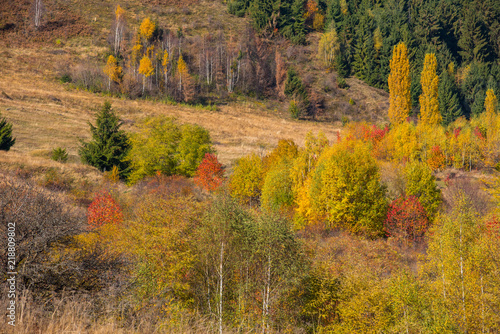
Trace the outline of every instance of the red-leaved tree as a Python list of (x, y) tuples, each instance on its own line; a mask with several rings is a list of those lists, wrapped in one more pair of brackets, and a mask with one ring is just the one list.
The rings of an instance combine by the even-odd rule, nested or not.
[(205, 189), (209, 191), (213, 191), (221, 186), (224, 178), (224, 170), (222, 164), (219, 163), (217, 158), (214, 154), (206, 153), (203, 160), (196, 171), (196, 175), (194, 179), (195, 183)]
[(120, 207), (111, 195), (107, 190), (101, 190), (100, 192), (96, 193), (93, 201), (90, 205), (88, 209), (88, 224), (90, 229), (94, 229), (99, 227), (105, 224), (120, 224), (123, 220), (123, 215), (122, 211)]
[(425, 210), (419, 200), (416, 196), (411, 196), (407, 197), (401, 197), (395, 200), (390, 204), (387, 217), (384, 225), (385, 231), (387, 235), (395, 238), (399, 241), (403, 241), (407, 243), (421, 240), (428, 228), (429, 222)]

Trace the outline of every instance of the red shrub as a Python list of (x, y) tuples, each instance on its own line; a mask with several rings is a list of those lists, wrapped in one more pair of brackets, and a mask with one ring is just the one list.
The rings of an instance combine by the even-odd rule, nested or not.
[(105, 224), (120, 224), (123, 220), (123, 214), (119, 206), (107, 190), (102, 190), (96, 194), (93, 201), (90, 205), (88, 209), (88, 224), (91, 229), (97, 228)]
[(210, 153), (206, 153), (204, 158), (197, 170), (196, 175), (194, 180), (196, 184), (209, 191), (213, 191), (221, 186), (224, 178), (224, 172), (222, 164), (219, 163), (216, 156)]
[(410, 196), (406, 198), (402, 197), (395, 200), (390, 204), (386, 221), (385, 221), (384, 226), (386, 234), (395, 238), (401, 241), (404, 240), (405, 242), (418, 241), (423, 237), (429, 225), (428, 219), (425, 210), (416, 196)]

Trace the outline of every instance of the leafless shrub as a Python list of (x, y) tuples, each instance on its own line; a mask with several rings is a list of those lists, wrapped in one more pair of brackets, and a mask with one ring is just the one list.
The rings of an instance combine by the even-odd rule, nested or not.
[(481, 216), (487, 215), (492, 208), (490, 196), (484, 190), (480, 181), (475, 180), (468, 177), (457, 177), (448, 181), (448, 187), (443, 192), (444, 202), (447, 210), (457, 206), (457, 202), (463, 194), (472, 205), (475, 211)]
[(97, 92), (101, 91), (106, 80), (102, 71), (98, 65), (93, 62), (87, 61), (77, 65), (72, 68), (72, 74), (71, 76), (74, 83), (79, 87), (93, 92)]

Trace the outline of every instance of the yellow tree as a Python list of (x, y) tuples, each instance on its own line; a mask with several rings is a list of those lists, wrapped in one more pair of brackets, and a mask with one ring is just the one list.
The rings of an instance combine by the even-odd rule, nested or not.
[(143, 93), (144, 95), (145, 85), (147, 78), (154, 74), (154, 69), (150, 58), (146, 55), (144, 55), (140, 62), (139, 69), (139, 73), (143, 75)]
[(120, 81), (122, 73), (122, 67), (118, 66), (117, 61), (117, 60), (113, 55), (109, 55), (107, 63), (103, 71), (108, 77), (108, 90), (110, 90), (111, 81), (118, 82)]
[(335, 57), (337, 54), (340, 48), (337, 35), (335, 28), (332, 27), (330, 31), (324, 33), (321, 37), (318, 48), (318, 55), (319, 57), (327, 68), (332, 68), (334, 64)]
[(193, 96), (194, 90), (193, 83), (189, 75), (188, 71), (187, 66), (181, 54), (179, 57), (177, 64), (177, 74), (179, 78), (179, 91), (185, 101), (190, 100)]
[(164, 75), (165, 86), (165, 90), (167, 89), (168, 83), (168, 66), (170, 62), (168, 50), (165, 50), (163, 55), (162, 62), (163, 69)]
[(113, 32), (114, 36), (113, 35), (114, 52), (116, 55), (120, 51), (120, 47), (123, 39), (124, 34), (125, 22), (125, 10), (118, 5), (115, 12), (115, 19)]
[(139, 29), (140, 33), (141, 36), (145, 38), (145, 40), (149, 40), (152, 36), (156, 28), (156, 27), (155, 23), (150, 20), (149, 18), (145, 18), (142, 22)]
[(141, 43), (140, 35), (141, 34), (137, 33), (135, 38), (135, 42), (133, 47), (132, 50), (130, 58), (130, 65), (133, 69), (134, 73), (135, 76), (136, 74), (136, 67), (139, 60), (139, 58), (142, 53), (142, 51), (143, 47)]
[(489, 119), (490, 118), (491, 118), (496, 114), (497, 110), (498, 101), (496, 96), (494, 93), (493, 89), (488, 89), (486, 93), (485, 106), (486, 113)]
[(388, 80), (390, 95), (389, 118), (392, 124), (394, 125), (403, 123), (409, 115), (411, 108), (411, 95), (410, 88), (411, 84), (410, 73), (410, 67), (407, 48), (405, 44), (402, 42), (394, 47), (393, 54), (390, 64), (390, 69), (391, 71)]
[(441, 123), (442, 119), (439, 109), (438, 94), (438, 89), (439, 79), (436, 73), (437, 66), (437, 62), (435, 54), (426, 54), (425, 57), (423, 69), (421, 76), (422, 93), (420, 96), (420, 122), (424, 125), (436, 125)]

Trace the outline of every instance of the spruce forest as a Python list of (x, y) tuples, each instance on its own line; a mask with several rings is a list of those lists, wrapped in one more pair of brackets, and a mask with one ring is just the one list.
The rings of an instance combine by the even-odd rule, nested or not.
[(124, 333), (500, 333), (500, 35), (500, 0), (122, 0), (24, 0), (1, 3), (0, 10), (0, 179), (0, 252), (2, 280), (0, 306), (5, 315), (0, 323), (0, 333)]

